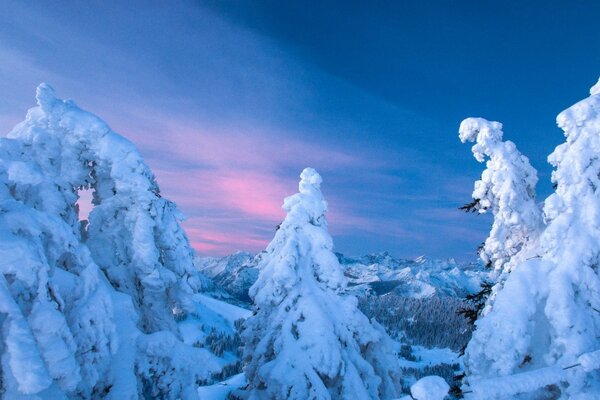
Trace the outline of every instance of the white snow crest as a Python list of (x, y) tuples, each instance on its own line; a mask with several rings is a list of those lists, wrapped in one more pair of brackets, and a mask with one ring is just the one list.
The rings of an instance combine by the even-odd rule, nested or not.
[(590, 91), (590, 95), (596, 95), (600, 93), (600, 78), (597, 83), (591, 87)]

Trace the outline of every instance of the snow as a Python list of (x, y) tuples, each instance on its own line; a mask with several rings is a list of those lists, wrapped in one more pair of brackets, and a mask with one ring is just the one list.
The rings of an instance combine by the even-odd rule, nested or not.
[(418, 361), (412, 361), (404, 359), (399, 359), (399, 364), (401, 367), (416, 368), (422, 368), (426, 366), (432, 366), (442, 364), (449, 364), (460, 363), (459, 356), (458, 354), (447, 348), (425, 348), (427, 347), (412, 345), (412, 353)]
[(473, 380), (470, 385), (471, 392), (465, 398), (480, 399), (509, 399), (518, 394), (534, 392), (538, 389), (561, 382), (566, 375), (565, 371), (561, 368), (557, 366), (553, 366), (525, 372), (508, 376), (502, 376), (489, 379)]
[[(463, 297), (467, 294), (479, 291), (481, 282), (494, 279), (493, 274), (485, 269), (478, 263), (458, 263), (453, 260), (429, 260), (424, 257), (414, 260), (396, 258), (385, 252), (355, 257), (351, 257), (336, 253), (338, 259), (348, 283), (344, 290), (358, 297), (374, 294), (383, 295), (392, 291), (399, 295), (416, 298), (425, 298), (433, 296), (442, 296)], [(195, 266), (204, 274), (212, 278), (217, 285), (225, 290), (226, 294), (214, 293), (228, 302), (249, 303), (248, 290), (258, 277), (258, 266), (264, 253), (252, 254), (240, 251), (231, 255), (219, 258), (209, 257), (196, 257)], [(228, 299), (227, 294), (233, 297)]]
[(600, 350), (598, 350), (593, 352), (584, 354), (578, 358), (578, 362), (586, 372), (589, 372), (600, 369)]
[(201, 304), (227, 320), (232, 330), (235, 330), (234, 325), (235, 321), (248, 318), (252, 315), (251, 311), (207, 296), (199, 293), (194, 295), (194, 299), (197, 304)]
[[(48, 84), (37, 87), (37, 105), (0, 143), (0, 382), (4, 399), (108, 398), (225, 399), (231, 391), (251, 399), (275, 398), (298, 399), (388, 399), (400, 397), (401, 384), (412, 383), (400, 374), (402, 369), (464, 362), (466, 399), (600, 398), (600, 278), (598, 268), (600, 247), (600, 81), (590, 89), (590, 96), (557, 115), (566, 140), (547, 158), (555, 169), (551, 178), (557, 190), (540, 205), (535, 202), (536, 172), (512, 142), (503, 140), (502, 124), (478, 118), (465, 119), (460, 128), (460, 140), (473, 142), (473, 156), (487, 165), (473, 191), (473, 208), (480, 213), (491, 211), (495, 220), (480, 257), (498, 273), (482, 273), (478, 267), (421, 258), (399, 261), (385, 253), (355, 258), (335, 254), (325, 215), (328, 207), (321, 192), (322, 177), (311, 167), (302, 171), (298, 192), (283, 201), (286, 217), (266, 251), (258, 254), (239, 253), (223, 259), (197, 259), (179, 222), (184, 218), (174, 204), (162, 196), (154, 175), (132, 143), (116, 133), (98, 117), (79, 108), (73, 101), (60, 99)], [(413, 347), (419, 361), (397, 360), (398, 343), (393, 342), (382, 326), (359, 311), (355, 294), (394, 293), (420, 299), (441, 295), (457, 296), (473, 290), (486, 276), (498, 278), (461, 361), (448, 349)], [(430, 375), (411, 385), (412, 398), (419, 400), (444, 399), (449, 388), (442, 378)], [(80, 210), (82, 192), (89, 196), (89, 215)], [(252, 312), (222, 300), (241, 303), (253, 300)], [(243, 327), (243, 360), (238, 353), (240, 323)]]
[(412, 397), (416, 400), (443, 400), (449, 392), (449, 386), (442, 377), (434, 376), (428, 376), (419, 380), (410, 387)]
[(597, 83), (595, 85), (591, 87), (590, 91), (590, 95), (595, 95), (600, 94), (600, 78)]
[(207, 386), (199, 387), (197, 391), (199, 398), (203, 400), (226, 400), (229, 393), (244, 386), (246, 383), (245, 377), (243, 373), (239, 373), (226, 380), (213, 385)]
[(460, 124), (459, 135), (461, 142), (475, 142), (472, 151), (477, 161), (484, 162), (487, 157), (486, 170), (481, 174), (481, 179), (476, 182), (472, 196), (474, 200), (473, 209), (481, 213), (492, 212), (494, 219), (491, 231), (480, 253), (482, 260), (499, 271), (509, 271), (518, 260), (517, 256), (530, 242), (535, 241), (543, 225), (541, 210), (535, 200), (535, 187), (538, 181), (537, 172), (529, 163), (528, 159), (518, 151), (514, 143), (510, 141), (503, 141), (502, 123), (489, 121), (482, 118), (467, 118)]
[[(243, 320), (247, 318), (251, 315), (251, 311), (210, 297), (200, 293), (196, 293), (193, 298), (196, 308), (195, 312), (191, 313), (189, 316), (179, 323), (179, 330), (183, 338), (183, 342), (189, 345), (204, 344), (208, 335), (212, 330), (223, 334), (227, 336), (234, 336), (237, 330), (236, 321)], [(235, 361), (232, 355), (224, 354), (222, 358), (215, 357), (216, 361), (222, 366), (228, 365)]]

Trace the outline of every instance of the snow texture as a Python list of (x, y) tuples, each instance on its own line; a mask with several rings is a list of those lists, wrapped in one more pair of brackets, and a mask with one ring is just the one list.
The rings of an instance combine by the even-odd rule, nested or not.
[(287, 215), (261, 260), (258, 279), (249, 291), (254, 303), (254, 315), (247, 319), (242, 336), (245, 343), (244, 358), (246, 365), (244, 370), (249, 384), (247, 388), (250, 399), (389, 399), (398, 396), (400, 383), (398, 361), (393, 352), (393, 343), (379, 324), (369, 321), (357, 308), (357, 300), (352, 296), (340, 296), (347, 283), (333, 249), (332, 239), (328, 233), (325, 215), (327, 207), (320, 190), (321, 177), (314, 169), (308, 168), (302, 172), (298, 193), (285, 199), (283, 207)]
[(514, 396), (525, 393), (532, 393), (547, 386), (556, 384), (565, 379), (566, 373), (563, 369), (557, 366), (550, 366), (552, 367), (541, 368), (513, 375), (499, 377), (472, 382), (471, 387), (472, 393), (467, 397), (479, 399), (494, 399), (498, 398), (507, 399), (514, 398)]

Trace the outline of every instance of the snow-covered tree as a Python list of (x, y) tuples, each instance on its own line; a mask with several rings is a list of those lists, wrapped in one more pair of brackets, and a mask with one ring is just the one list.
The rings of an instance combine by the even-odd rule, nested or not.
[[(540, 236), (536, 251), (540, 258), (525, 260), (514, 268), (497, 294), (491, 311), (477, 322), (477, 328), (467, 348), (465, 359), (469, 384), (489, 397), (493, 387), (494, 398), (513, 398), (515, 393), (530, 392), (524, 398), (540, 398), (553, 394), (562, 398), (579, 399), (600, 398), (600, 370), (588, 361), (600, 347), (600, 278), (599, 273), (600, 243), (600, 84), (591, 89), (591, 96), (559, 114), (556, 122), (565, 131), (566, 142), (558, 146), (548, 159), (555, 168), (552, 177), (557, 191), (545, 201), (544, 210), (547, 227)], [(514, 379), (507, 376), (518, 374)]]
[[(59, 398), (66, 393), (86, 398), (95, 392), (101, 394), (110, 383), (105, 380), (117, 345), (111, 289), (85, 246), (81, 244), (75, 203), (77, 196), (61, 172), (60, 159), (55, 157), (62, 149), (45, 134), (46, 130), (30, 132), (32, 141), (6, 138), (0, 139), (0, 323), (1, 370), (0, 390), (3, 398), (18, 398), (24, 394), (44, 398)], [(11, 135), (16, 138), (26, 124), (20, 124)], [(31, 121), (39, 116), (35, 108), (27, 119)]]
[(356, 298), (341, 294), (347, 283), (333, 249), (332, 239), (327, 230), (325, 215), (327, 207), (320, 190), (321, 176), (313, 169), (307, 168), (302, 172), (298, 193), (285, 199), (283, 207), (287, 215), (262, 258), (259, 267), (259, 276), (249, 293), (254, 302), (255, 314), (246, 321), (242, 337), (245, 343), (244, 354), (250, 399), (388, 399), (396, 397), (401, 383), (397, 360), (393, 353), (392, 342), (380, 325), (371, 322), (358, 310)]
[(488, 161), (480, 179), (476, 182), (472, 196), (473, 202), (463, 208), (485, 214), (491, 210), (494, 219), (490, 234), (479, 253), (484, 263), (499, 271), (509, 271), (517, 261), (513, 258), (529, 243), (536, 239), (543, 225), (542, 213), (535, 201), (535, 187), (538, 180), (536, 171), (530, 164), (528, 159), (518, 151), (514, 143), (510, 141), (503, 141), (502, 123), (489, 121), (482, 118), (467, 118), (460, 124), (459, 135), (461, 142), (475, 142), (472, 151), (477, 161), (481, 162)]
[[(27, 119), (13, 130), (8, 136), (20, 139), (38, 153), (37, 159), (48, 158), (48, 167), (53, 167), (56, 175), (61, 177), (61, 190), (70, 204), (75, 204), (77, 188), (90, 188), (93, 192), (93, 204), (85, 239), (95, 261), (100, 266), (116, 289), (131, 296), (140, 315), (140, 328), (147, 333), (165, 329), (178, 333), (173, 314), (191, 310), (190, 295), (197, 286), (193, 264), (193, 252), (178, 222), (182, 217), (174, 204), (161, 197), (154, 177), (133, 144), (114, 132), (98, 117), (79, 108), (73, 102), (58, 99), (50, 86), (43, 84), (38, 87), (37, 98), (39, 106), (29, 111)], [(60, 205), (51, 203), (45, 211), (65, 215), (65, 210), (55, 209)], [(71, 212), (67, 217), (72, 226), (79, 224), (77, 215)]]
[[(173, 315), (191, 308), (191, 294), (197, 286), (192, 268), (192, 253), (185, 235), (178, 224), (179, 215), (174, 205), (161, 197), (153, 177), (133, 145), (112, 131), (97, 117), (78, 108), (73, 102), (58, 99), (49, 85), (41, 84), (37, 91), (38, 107), (29, 110), (26, 119), (0, 140), (0, 397), (31, 399), (81, 398), (136, 399), (151, 396), (158, 398), (194, 398), (197, 380), (205, 380), (218, 369), (207, 350), (183, 345)], [(78, 192), (82, 187), (94, 190), (94, 207), (90, 226), (82, 231), (77, 206)]]

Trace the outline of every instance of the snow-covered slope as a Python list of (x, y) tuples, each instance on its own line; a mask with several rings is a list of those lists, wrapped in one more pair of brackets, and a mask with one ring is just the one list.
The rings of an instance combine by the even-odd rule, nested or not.
[(248, 290), (256, 280), (258, 276), (258, 271), (256, 266), (260, 258), (260, 253), (256, 257), (252, 254), (247, 252), (237, 252), (233, 254), (222, 258), (208, 257), (195, 257), (195, 265), (202, 274), (212, 279), (216, 286), (230, 294), (234, 299), (245, 303), (249, 303), (250, 299), (248, 295)]

